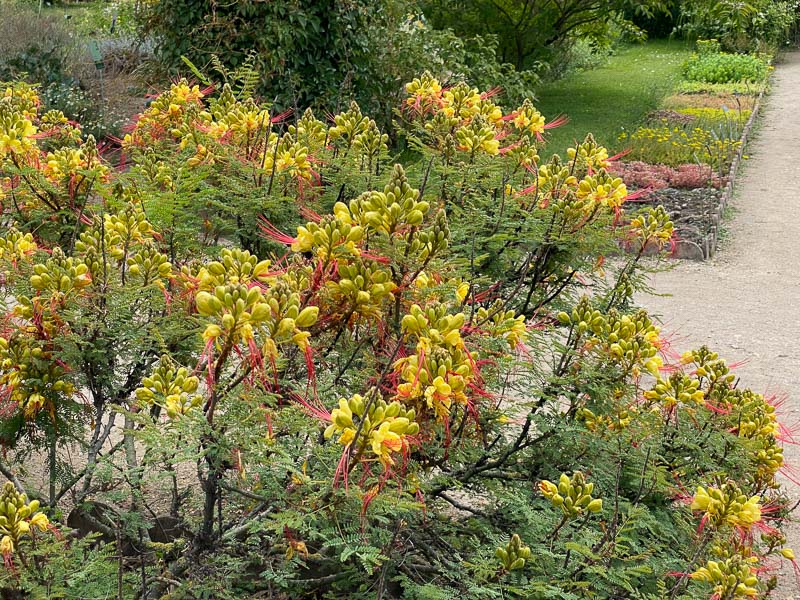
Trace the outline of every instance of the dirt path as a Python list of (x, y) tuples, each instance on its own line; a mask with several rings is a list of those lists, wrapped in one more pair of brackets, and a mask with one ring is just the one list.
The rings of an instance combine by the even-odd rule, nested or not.
[[(672, 271), (655, 275), (652, 283), (657, 292), (672, 295), (668, 297), (643, 296), (639, 301), (663, 320), (664, 330), (676, 332), (675, 346), (682, 351), (705, 343), (729, 361), (747, 361), (738, 371), (744, 385), (758, 391), (789, 394), (782, 419), (791, 423), (800, 421), (800, 141), (800, 51), (788, 54), (776, 70), (772, 90), (762, 113), (760, 130), (749, 149), (750, 160), (745, 164), (734, 205), (737, 211), (729, 227), (729, 240), (715, 260), (705, 263), (680, 262)], [(783, 569), (780, 586), (773, 596), (778, 600), (800, 600), (800, 583), (791, 574), (791, 569)], [(800, 472), (800, 445), (785, 447), (785, 459)], [(789, 543), (800, 557), (800, 524), (794, 523), (789, 532)], [(795, 501), (800, 499), (800, 486), (787, 481), (787, 488)]]

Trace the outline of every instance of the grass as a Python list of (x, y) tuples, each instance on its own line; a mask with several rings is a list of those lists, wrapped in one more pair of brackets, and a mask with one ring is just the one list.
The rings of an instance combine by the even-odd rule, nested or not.
[(617, 139), (622, 130), (631, 131), (639, 125), (647, 113), (659, 107), (663, 99), (673, 93), (678, 83), (682, 64), (691, 54), (690, 45), (680, 41), (657, 40), (622, 49), (603, 66), (592, 70), (573, 73), (560, 80), (542, 85), (537, 91), (537, 107), (549, 120), (562, 113), (571, 118), (569, 123), (550, 132), (548, 146), (551, 152), (562, 153), (577, 140), (582, 140), (588, 132), (593, 133), (598, 142), (615, 149), (622, 148)]

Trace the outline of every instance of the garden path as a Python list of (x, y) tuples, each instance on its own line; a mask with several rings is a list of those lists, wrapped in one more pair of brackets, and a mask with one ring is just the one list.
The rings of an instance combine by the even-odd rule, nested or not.
[[(735, 215), (729, 225), (729, 240), (713, 261), (700, 263), (680, 261), (672, 271), (655, 274), (651, 281), (657, 293), (670, 296), (645, 296), (638, 300), (652, 312), (662, 317), (664, 331), (675, 332), (674, 345), (680, 352), (705, 343), (730, 362), (745, 361), (737, 370), (743, 384), (757, 391), (788, 395), (783, 411), (783, 421), (800, 424), (800, 137), (800, 51), (786, 55), (775, 71), (772, 90), (763, 108), (760, 128), (748, 151), (751, 158), (745, 165), (734, 201)], [(791, 568), (784, 565), (774, 597), (778, 600), (800, 600), (800, 578), (794, 577)], [(784, 458), (796, 469), (792, 475), (800, 483), (800, 445), (787, 445)], [(793, 523), (788, 533), (789, 544), (800, 558), (800, 523)], [(800, 485), (783, 478), (793, 502), (800, 500)]]

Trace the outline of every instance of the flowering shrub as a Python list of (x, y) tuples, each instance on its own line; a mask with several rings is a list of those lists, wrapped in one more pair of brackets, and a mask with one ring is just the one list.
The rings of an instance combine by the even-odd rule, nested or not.
[(630, 158), (673, 166), (691, 162), (700, 162), (709, 165), (719, 172), (724, 172), (730, 164), (742, 144), (737, 135), (731, 136), (728, 131), (716, 131), (699, 127), (687, 127), (673, 126), (665, 123), (660, 126), (652, 127), (641, 127), (629, 134), (624, 133), (619, 136), (620, 141), (630, 145)]
[[(215, 597), (526, 597), (621, 597), (636, 588), (643, 599), (712, 597), (739, 575), (750, 596), (768, 593), (770, 564), (792, 556), (779, 529), (789, 509), (775, 474), (784, 467), (781, 443), (789, 438), (772, 400), (740, 386), (724, 361), (705, 347), (679, 358), (655, 322), (631, 301), (642, 279), (644, 249), (670, 247), (674, 226), (661, 206), (626, 215), (627, 187), (610, 169), (615, 161), (591, 137), (544, 163), (538, 157), (551, 127), (530, 101), (505, 111), (494, 96), (463, 84), (447, 87), (427, 73), (412, 82), (398, 118), (409, 149), (405, 166), (388, 162), (388, 139), (356, 104), (324, 121), (311, 114), (280, 115), (229, 85), (216, 91), (178, 82), (154, 99), (123, 140), (128, 169), (117, 171), (58, 114), (41, 114), (32, 88), (12, 83), (0, 101), (0, 181), (8, 223), (0, 236), (0, 267), (7, 314), (0, 336), (0, 436), (7, 449), (0, 466), (11, 483), (4, 488), (0, 522), (10, 565), (0, 583), (35, 595)], [(70, 516), (101, 535), (94, 547), (54, 534), (65, 527), (58, 512), (67, 494), (76, 508)], [(46, 491), (26, 479), (24, 467), (43, 460), (50, 475)], [(604, 254), (623, 243), (633, 251), (615, 265), (605, 265)], [(85, 452), (77, 466), (63, 460), (66, 447)], [(282, 208), (287, 221), (279, 227), (263, 207)]]

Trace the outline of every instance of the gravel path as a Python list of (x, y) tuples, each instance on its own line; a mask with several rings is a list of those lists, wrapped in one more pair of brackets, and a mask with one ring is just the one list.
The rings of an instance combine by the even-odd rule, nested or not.
[[(653, 276), (653, 286), (658, 293), (671, 296), (643, 296), (638, 300), (653, 313), (661, 316), (665, 331), (675, 332), (675, 346), (680, 352), (705, 343), (730, 362), (747, 361), (737, 371), (744, 385), (757, 391), (788, 394), (789, 399), (784, 406), (783, 420), (789, 424), (800, 422), (800, 103), (800, 51), (785, 56), (775, 73), (772, 92), (767, 99), (760, 121), (761, 125), (749, 149), (750, 160), (745, 163), (734, 205), (737, 214), (729, 224), (729, 240), (713, 261), (703, 263), (679, 262), (673, 270)], [(778, 600), (800, 600), (800, 581), (785, 567), (780, 576), (780, 586), (772, 597)], [(785, 459), (800, 473), (800, 445), (785, 447)], [(800, 557), (800, 523), (793, 523), (788, 533), (790, 545)], [(787, 488), (795, 501), (800, 499), (800, 486), (786, 481)]]

